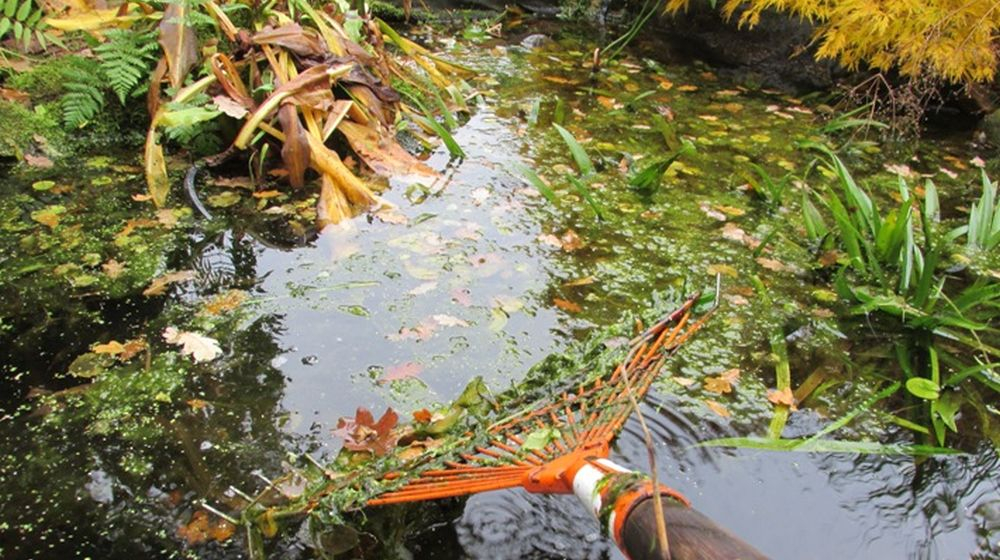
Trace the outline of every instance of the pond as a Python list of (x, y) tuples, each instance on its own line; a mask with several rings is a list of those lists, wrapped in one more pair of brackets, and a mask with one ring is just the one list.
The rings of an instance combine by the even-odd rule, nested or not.
[[(648, 305), (653, 292), (712, 292), (721, 277), (721, 307), (709, 324), (670, 362), (643, 405), (657, 445), (660, 479), (687, 495), (698, 509), (774, 558), (988, 558), (1000, 553), (1000, 499), (996, 447), (986, 438), (961, 440), (961, 455), (921, 457), (843, 453), (793, 453), (697, 445), (715, 438), (766, 434), (776, 366), (767, 337), (778, 328), (786, 339), (795, 386), (821, 371), (821, 386), (787, 422), (785, 437), (808, 436), (849, 411), (878, 386), (876, 326), (838, 322), (827, 282), (810, 272), (814, 257), (787, 218), (802, 198), (795, 183), (785, 204), (769, 204), (752, 193), (753, 162), (776, 178), (805, 168), (812, 156), (795, 143), (824, 138), (820, 127), (831, 110), (820, 97), (799, 98), (733, 80), (722, 70), (676, 56), (654, 36), (646, 36), (597, 74), (589, 68), (593, 32), (564, 24), (507, 29), (505, 38), (456, 41), (427, 27), (412, 33), (479, 73), (471, 82), (480, 94), (470, 115), (454, 134), (467, 157), (458, 160), (439, 147), (426, 162), (441, 175), (429, 186), (394, 181), (383, 194), (406, 219), (359, 218), (310, 236), (308, 221), (295, 217), (308, 202), (252, 197), (234, 181), (199, 178), (197, 188), (219, 217), (208, 220), (191, 211), (179, 193), (166, 214), (132, 198), (145, 190), (133, 156), (94, 158), (87, 165), (29, 177), (10, 170), (4, 179), (3, 269), (5, 365), (0, 472), (0, 549), (4, 557), (243, 557), (240, 534), (191, 536), (192, 519), (202, 499), (226, 511), (237, 501), (229, 487), (255, 492), (298, 454), (331, 461), (343, 443), (331, 431), (360, 406), (408, 415), (434, 402), (450, 402), (478, 375), (497, 392), (517, 383), (540, 360)], [(381, 558), (622, 558), (573, 499), (508, 490), (371, 514)], [(962, 139), (942, 138), (901, 155), (875, 143), (841, 134), (833, 137), (874, 185), (893, 185), (897, 173), (932, 176), (945, 199), (970, 198), (979, 174)], [(221, 359), (198, 365), (146, 353), (157, 376), (119, 374), (98, 389), (76, 389), (88, 366), (75, 358), (96, 344), (138, 339), (157, 349), (166, 327), (191, 325), (220, 339)], [(686, 139), (696, 148), (670, 167), (659, 189), (640, 193), (628, 186), (627, 171), (678, 149)], [(574, 174), (574, 159), (552, 123), (559, 123), (579, 140), (598, 170), (587, 201), (565, 176)], [(639, 427), (632, 419), (617, 440), (612, 459), (632, 468), (649, 469)], [(842, 439), (867, 439), (901, 432), (882, 414), (863, 412), (841, 434)], [(313, 557), (315, 553), (293, 538), (281, 542), (279, 557)], [(74, 403), (65, 410), (37, 406), (36, 396), (56, 391)], [(526, 180), (523, 165), (535, 170), (554, 190), (551, 202)], [(153, 275), (187, 270), (148, 295), (139, 295)], [(705, 379), (730, 372), (730, 391), (711, 390)], [(757, 293), (752, 278), (762, 278), (770, 297)], [(550, 39), (521, 43), (532, 32)]]

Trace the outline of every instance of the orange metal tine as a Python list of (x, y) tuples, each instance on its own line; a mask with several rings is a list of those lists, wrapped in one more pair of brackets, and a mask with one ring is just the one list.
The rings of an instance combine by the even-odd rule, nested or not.
[[(494, 447), (501, 449), (511, 456), (516, 458), (519, 456), (518, 449), (505, 444), (502, 441), (494, 439), (489, 443)], [(524, 455), (523, 459), (528, 462), (535, 465), (541, 465), (550, 458), (537, 453), (533, 453), (534, 456)], [(523, 443), (512, 436), (507, 436), (519, 446)]]
[(434, 487), (417, 486), (413, 487), (406, 487), (402, 490), (388, 493), (369, 501), (368, 505), (381, 505), (395, 503), (400, 503), (462, 496), (485, 491), (516, 487), (521, 486), (522, 476), (511, 476), (502, 478), (489, 478), (467, 483), (448, 482)]
[[(534, 462), (534, 461), (542, 460), (535, 464), (542, 464), (552, 458), (550, 455), (547, 455), (536, 449), (529, 451), (536, 457), (525, 456), (525, 458)], [(509, 434), (507, 438), (513, 441), (519, 446), (523, 446), (523, 440), (518, 436), (513, 434)]]
[(502, 474), (516, 472), (524, 472), (530, 470), (535, 467), (528, 467), (507, 465), (498, 467), (464, 467), (425, 471), (420, 473), (420, 477), (431, 478), (442, 478), (455, 477), (473, 473), (480, 474), (478, 473), (492, 474), (497, 473)]

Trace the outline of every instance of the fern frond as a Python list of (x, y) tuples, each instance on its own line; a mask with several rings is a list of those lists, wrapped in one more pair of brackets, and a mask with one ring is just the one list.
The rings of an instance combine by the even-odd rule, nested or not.
[(61, 99), (61, 106), (63, 114), (63, 123), (70, 128), (79, 128), (85, 125), (91, 120), (104, 108), (105, 98), (100, 76), (96, 76), (82, 71), (76, 70), (66, 74), (67, 81), (64, 86), (66, 92)]
[(149, 74), (152, 63), (157, 57), (158, 47), (155, 31), (139, 32), (133, 30), (115, 29), (106, 32), (106, 41), (94, 49), (101, 64), (101, 70), (109, 86), (124, 106), (129, 96), (137, 92)]

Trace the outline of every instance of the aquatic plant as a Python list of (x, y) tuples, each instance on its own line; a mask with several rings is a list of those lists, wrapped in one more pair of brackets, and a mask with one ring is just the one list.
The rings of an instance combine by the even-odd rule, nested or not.
[(969, 213), (968, 223), (955, 230), (954, 235), (966, 235), (967, 245), (970, 249), (985, 251), (991, 251), (1000, 245), (1000, 204), (998, 204), (996, 186), (989, 178), (984, 171), (981, 171), (981, 179), (983, 191), (979, 200), (973, 203)]
[[(248, 8), (238, 2), (208, 2), (166, 3), (161, 12), (145, 13), (130, 7), (117, 10), (80, 9), (46, 22), (63, 31), (86, 31), (102, 42), (96, 49), (106, 86), (82, 79), (70, 89), (64, 104), (67, 124), (77, 126), (93, 118), (103, 105), (103, 87), (110, 87), (121, 100), (148, 87), (148, 108), (151, 119), (144, 148), (145, 173), (150, 196), (159, 207), (165, 203), (170, 187), (162, 136), (199, 152), (200, 138), (228, 128), (216, 124), (224, 119), (235, 119), (237, 134), (224, 140), (233, 147), (212, 161), (218, 163), (244, 150), (256, 153), (269, 143), (281, 157), (288, 183), (295, 188), (304, 187), (310, 168), (319, 175), (319, 222), (331, 224), (382, 203), (369, 184), (348, 167), (328, 143), (336, 132), (365, 166), (380, 176), (414, 175), (433, 178), (434, 173), (396, 143), (395, 132), (411, 123), (414, 135), (424, 131), (439, 136), (454, 156), (463, 154), (448, 129), (458, 123), (443, 98), (461, 99), (459, 74), (466, 72), (398, 34), (384, 22), (372, 19), (364, 10), (353, 10), (345, 3), (330, 4), (331, 11), (317, 10), (304, 0), (293, 0), (280, 7), (271, 3), (248, 11), (248, 29), (239, 29), (229, 17)], [(402, 82), (445, 109), (443, 126), (417, 97), (411, 94), (407, 101), (419, 106), (419, 112), (402, 101), (392, 82)], [(222, 38), (223, 51), (206, 54), (201, 48), (199, 36), (206, 33)], [(160, 58), (147, 84), (145, 77), (155, 58)], [(404, 57), (416, 67), (399, 63)], [(389, 43), (401, 52), (389, 52)]]
[[(897, 370), (908, 392), (926, 404), (930, 429), (918, 423), (900, 422), (906, 427), (934, 437), (943, 446), (947, 430), (958, 432), (956, 420), (963, 405), (979, 406), (979, 389), (995, 396), (1000, 390), (995, 361), (1000, 355), (996, 342), (998, 332), (994, 325), (1000, 316), (1000, 285), (993, 277), (961, 277), (940, 269), (940, 263), (964, 228), (946, 233), (940, 229), (938, 196), (933, 182), (925, 182), (923, 204), (916, 199), (903, 179), (899, 178), (899, 206), (883, 213), (869, 192), (858, 184), (836, 153), (819, 144), (807, 144), (824, 155), (837, 183), (816, 196), (835, 223), (828, 227), (816, 207), (806, 200), (802, 207), (807, 233), (815, 244), (832, 241), (835, 249), (846, 253), (834, 285), (841, 297), (854, 304), (849, 313), (879, 321), (881, 328), (898, 334), (894, 342)], [(972, 387), (966, 381), (978, 381)]]

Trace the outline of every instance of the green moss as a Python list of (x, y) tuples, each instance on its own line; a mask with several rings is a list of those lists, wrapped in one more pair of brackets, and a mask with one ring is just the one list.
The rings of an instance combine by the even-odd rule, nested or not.
[(34, 67), (28, 71), (11, 76), (7, 81), (7, 87), (28, 93), (35, 103), (55, 101), (65, 92), (64, 88), (68, 75), (74, 72), (83, 72), (89, 74), (97, 73), (98, 65), (97, 61), (74, 55), (70, 55), (48, 60)]
[(45, 143), (51, 146), (59, 146), (65, 142), (65, 137), (59, 125), (57, 117), (48, 106), (38, 106), (33, 110), (18, 103), (0, 100), (0, 157), (20, 157), (36, 143), (38, 137), (45, 138)]

